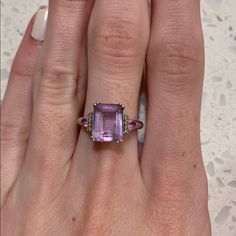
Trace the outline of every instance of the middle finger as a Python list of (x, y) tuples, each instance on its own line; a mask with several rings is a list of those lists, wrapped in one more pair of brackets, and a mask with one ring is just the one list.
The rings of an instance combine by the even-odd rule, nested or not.
[[(76, 146), (78, 130), (77, 129), (76, 121), (80, 108), (81, 102), (78, 102), (77, 87), (77, 83), (81, 83), (81, 73), (78, 69), (82, 59), (81, 57), (86, 36), (88, 22), (93, 3), (93, 0), (84, 1), (58, 0), (49, 0), (49, 6), (48, 25), (43, 50), (35, 76), (34, 97), (34, 108), (32, 122), (32, 128), (30, 140), (30, 145), (26, 157), (26, 165), (35, 167), (35, 173), (42, 172), (42, 167), (46, 170), (56, 167), (64, 167), (73, 154)], [(39, 169), (38, 166), (43, 166)]]

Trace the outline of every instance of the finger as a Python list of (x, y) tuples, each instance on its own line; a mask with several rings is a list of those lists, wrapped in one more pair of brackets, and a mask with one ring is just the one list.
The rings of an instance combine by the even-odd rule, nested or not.
[[(30, 166), (31, 171), (36, 175), (50, 171), (52, 168), (56, 170), (61, 171), (60, 167), (64, 167), (73, 154), (77, 140), (78, 131), (76, 121), (80, 109), (78, 106), (77, 84), (79, 77), (79, 73), (78, 69), (81, 62), (82, 49), (86, 35), (86, 29), (93, 1), (50, 0), (49, 5), (48, 24), (46, 36), (42, 53), (40, 69), (36, 74), (36, 78), (37, 82), (34, 88), (34, 105), (32, 129), (29, 148), (27, 154), (25, 166)], [(40, 164), (41, 168), (37, 168)]]
[(140, 141), (138, 145), (139, 159), (141, 159), (143, 151), (143, 143), (140, 143)]
[[(135, 119), (137, 116), (138, 101), (140, 86), (149, 34), (149, 25), (148, 4), (146, 0), (139, 1), (139, 5), (135, 0), (121, 1), (115, 0), (111, 1), (107, 0), (99, 0), (95, 2), (89, 26), (88, 43), (88, 61), (89, 65), (88, 72), (88, 85), (85, 109), (85, 115), (93, 110), (93, 105), (96, 101), (115, 104), (121, 103), (125, 105), (125, 111), (130, 117)], [(89, 158), (103, 156), (102, 160), (109, 162), (112, 166), (117, 158), (124, 164), (127, 172), (131, 165), (136, 168), (138, 165), (138, 148), (137, 137), (135, 132), (129, 134), (123, 143), (117, 145), (105, 143), (100, 143), (91, 148), (93, 144), (83, 129), (79, 141), (79, 151), (78, 158)], [(90, 168), (87, 166), (80, 166), (80, 168)], [(121, 163), (120, 167), (124, 167)], [(82, 160), (81, 163), (86, 163)]]
[[(18, 174), (23, 161), (28, 141), (31, 123), (32, 103), (32, 76), (34, 72), (34, 68), (37, 57), (42, 46), (42, 42), (44, 34), (44, 29), (43, 25), (45, 25), (46, 17), (40, 26), (39, 22), (42, 16), (46, 16), (47, 8), (41, 8), (29, 24), (21, 44), (17, 52), (12, 68), (5, 96), (2, 104), (1, 117), (1, 193), (1, 205), (14, 182)], [(40, 29), (36, 33), (36, 28), (40, 27)]]
[[(205, 175), (203, 168), (201, 156), (199, 131), (200, 107), (203, 78), (204, 63), (203, 40), (200, 21), (199, 1), (191, 0), (179, 0), (175, 1), (167, 0), (154, 0), (152, 8), (152, 16), (151, 37), (148, 52), (148, 96), (149, 98), (147, 127), (142, 164), (143, 171), (145, 178), (154, 191), (159, 189), (152, 186), (157, 184), (166, 186), (166, 180), (170, 186), (187, 185), (194, 183), (189, 178), (197, 178)], [(204, 179), (200, 178), (199, 184)]]

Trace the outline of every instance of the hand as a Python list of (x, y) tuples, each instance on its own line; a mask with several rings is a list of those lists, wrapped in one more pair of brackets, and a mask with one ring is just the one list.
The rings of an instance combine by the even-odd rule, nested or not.
[[(40, 10), (35, 18), (30, 23), (14, 62), (2, 107), (2, 137), (1, 141), (2, 153), (1, 190), (2, 232), (4, 236), (25, 235), (52, 235), (131, 236), (171, 235), (178, 236), (210, 236), (210, 227), (207, 202), (207, 181), (201, 156), (199, 123), (204, 64), (203, 40), (200, 22), (199, 1), (193, 0), (153, 0), (150, 12), (148, 0), (79, 0), (50, 0), (47, 31), (44, 42), (35, 41), (43, 39), (42, 26), (39, 21), (44, 19), (46, 10)], [(93, 143), (84, 129), (77, 126), (77, 118), (91, 111), (94, 102), (119, 103), (125, 104), (127, 113), (134, 119), (137, 115), (138, 98), (145, 59), (147, 68), (148, 104), (148, 115), (143, 151), (139, 160), (137, 136), (135, 132), (128, 134), (124, 142), (119, 144)], [(34, 39), (31, 37), (32, 26)]]

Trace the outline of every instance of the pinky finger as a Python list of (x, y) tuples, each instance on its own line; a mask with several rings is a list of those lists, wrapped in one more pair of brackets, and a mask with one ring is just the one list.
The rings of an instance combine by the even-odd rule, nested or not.
[(32, 79), (35, 65), (39, 52), (42, 47), (47, 18), (47, 8), (43, 7), (38, 10), (37, 14), (33, 17), (28, 26), (21, 44), (18, 50), (12, 67), (6, 92), (3, 100), (1, 112), (1, 159), (1, 207), (16, 179), (23, 161), (25, 152), (27, 147), (29, 132), (31, 123), (32, 103)]

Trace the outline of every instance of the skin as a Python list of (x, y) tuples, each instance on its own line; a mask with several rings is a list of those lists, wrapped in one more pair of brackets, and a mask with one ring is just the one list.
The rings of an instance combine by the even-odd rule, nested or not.
[[(2, 108), (1, 131), (1, 195), (2, 235), (10, 236), (21, 235), (63, 235), (104, 236), (109, 235), (162, 236), (207, 236), (211, 234), (208, 210), (207, 180), (201, 156), (199, 122), (204, 66), (204, 51), (198, 0), (153, 0), (152, 5), (146, 0), (76, 0), (50, 0), (48, 25), (45, 41), (41, 43), (34, 41), (30, 35), (33, 19), (29, 25), (14, 62)], [(148, 104), (147, 126), (143, 150), (139, 157), (136, 131), (128, 134), (122, 144), (93, 143), (84, 129), (80, 129), (76, 122), (78, 117), (88, 113), (95, 101), (117, 103), (121, 102), (126, 105), (126, 112), (134, 119), (137, 115), (138, 100), (144, 64), (146, 69)]]

